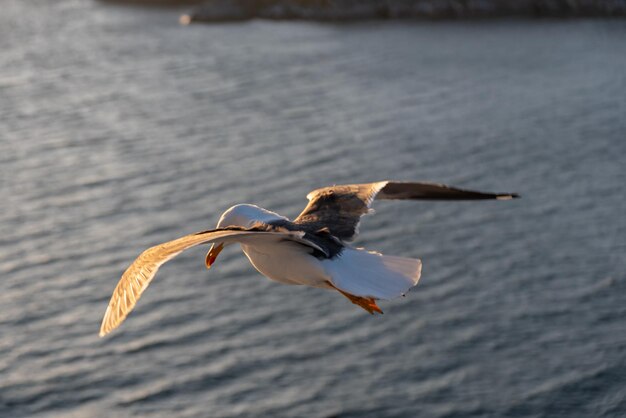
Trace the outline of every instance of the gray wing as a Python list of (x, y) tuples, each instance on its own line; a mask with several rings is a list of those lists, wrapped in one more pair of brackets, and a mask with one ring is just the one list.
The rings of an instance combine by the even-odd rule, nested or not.
[(319, 246), (303, 238), (305, 232), (291, 231), (269, 231), (237, 229), (216, 229), (189, 235), (147, 249), (129, 266), (120, 279), (113, 293), (102, 321), (99, 335), (104, 336), (119, 326), (133, 309), (137, 302), (156, 274), (161, 265), (173, 258), (185, 250), (201, 244), (218, 241), (227, 243), (245, 241), (274, 239), (295, 241), (320, 251), (325, 252)]
[(385, 200), (474, 200), (489, 199), (508, 200), (519, 196), (513, 193), (488, 193), (461, 189), (441, 184), (425, 182), (410, 182), (382, 181), (374, 183), (332, 186), (314, 190), (307, 195), (309, 203), (300, 215), (295, 219), (295, 223), (312, 226), (316, 228), (327, 228), (331, 234), (342, 240), (349, 241), (356, 237), (361, 216), (370, 212), (371, 203), (376, 199)]

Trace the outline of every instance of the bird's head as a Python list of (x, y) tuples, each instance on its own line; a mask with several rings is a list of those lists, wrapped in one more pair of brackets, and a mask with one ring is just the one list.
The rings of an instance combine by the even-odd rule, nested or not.
[[(287, 219), (275, 213), (251, 204), (238, 204), (226, 210), (221, 216), (217, 224), (216, 228), (238, 227), (249, 228), (255, 224), (261, 222), (268, 222), (272, 220)], [(213, 244), (206, 256), (205, 263), (207, 269), (211, 267), (226, 244), (222, 242)]]

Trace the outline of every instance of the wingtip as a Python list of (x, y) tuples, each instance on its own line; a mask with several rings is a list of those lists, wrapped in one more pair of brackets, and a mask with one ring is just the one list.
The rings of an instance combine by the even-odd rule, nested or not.
[(105, 328), (105, 324), (103, 323), (100, 328), (99, 333), (98, 332), (99, 337), (103, 337), (108, 334), (109, 330), (108, 332)]
[(109, 334), (113, 329), (106, 329), (105, 325), (103, 324), (102, 324), (98, 334), (101, 338)]

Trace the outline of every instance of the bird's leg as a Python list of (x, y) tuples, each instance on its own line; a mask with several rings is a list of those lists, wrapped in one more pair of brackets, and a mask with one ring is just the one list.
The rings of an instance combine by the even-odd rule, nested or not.
[(343, 291), (339, 289), (329, 282), (328, 281), (329, 286), (333, 288), (339, 292), (353, 303), (359, 306), (371, 314), (377, 313), (383, 314), (383, 311), (378, 307), (374, 298), (370, 297), (362, 297), (353, 295), (349, 293)]

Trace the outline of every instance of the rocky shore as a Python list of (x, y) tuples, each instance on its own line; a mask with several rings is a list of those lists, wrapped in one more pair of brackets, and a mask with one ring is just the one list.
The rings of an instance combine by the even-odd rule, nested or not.
[(181, 17), (181, 23), (186, 24), (194, 22), (218, 22), (244, 20), (256, 18), (280, 20), (292, 20), (346, 21), (374, 19), (452, 19), (475, 18), (510, 17), (626, 17), (626, 0), (208, 0)]

